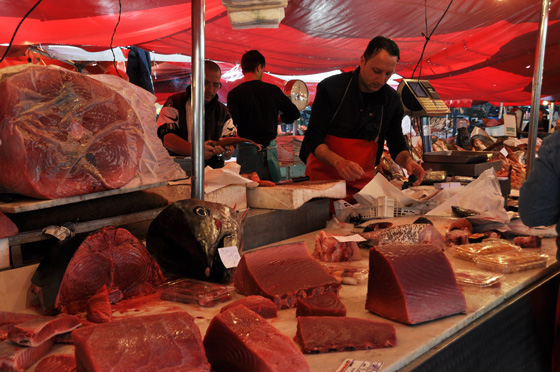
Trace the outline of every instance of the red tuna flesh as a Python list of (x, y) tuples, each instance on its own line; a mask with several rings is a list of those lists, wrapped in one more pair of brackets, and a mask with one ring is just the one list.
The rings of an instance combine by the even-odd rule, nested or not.
[(82, 74), (59, 68), (31, 65), (18, 73), (5, 75), (0, 82), (0, 96), (5, 97), (0, 102), (0, 143), (0, 188), (8, 192), (44, 199), (55, 199), (122, 187), (129, 183), (137, 173), (144, 146), (144, 137), (139, 116), (124, 97), (106, 85)]
[(112, 312), (111, 305), (109, 299), (109, 294), (106, 285), (103, 285), (100, 291), (95, 294), (87, 301), (87, 319), (92, 322), (97, 323), (104, 323), (112, 320)]
[(76, 365), (75, 356), (71, 354), (56, 354), (45, 357), (41, 360), (35, 368), (35, 372), (76, 372)]
[(82, 325), (81, 324), (77, 317), (64, 314), (54, 317), (49, 317), (39, 318), (15, 325), (8, 333), (8, 339), (23, 346), (37, 346), (59, 334), (70, 332)]
[(72, 333), (75, 343), (75, 351), (77, 371), (102, 372), (131, 372), (148, 371), (171, 372), (210, 372), (210, 365), (204, 353), (200, 331), (192, 316), (185, 311), (152, 315), (130, 317), (76, 330)]
[(0, 211), (0, 239), (5, 238), (16, 235), (20, 232), (18, 228), (4, 213)]
[(277, 308), (274, 302), (271, 300), (262, 296), (255, 295), (251, 295), (240, 299), (222, 307), (220, 311), (221, 313), (233, 307), (238, 305), (242, 305), (255, 312), (265, 318), (277, 318)]
[(17, 324), (25, 322), (34, 319), (42, 317), (43, 316), (38, 315), (10, 312), (0, 311), (0, 341), (7, 340), (9, 331)]
[(447, 258), (439, 247), (423, 244), (419, 245), (383, 245), (372, 248), (370, 252), (368, 287), (366, 303), (366, 309), (383, 317), (407, 324), (415, 324), (459, 313), (466, 313), (465, 299), (456, 282), (453, 270)]
[(234, 274), (234, 283), (237, 290), (241, 293), (247, 295), (260, 295), (271, 299), (275, 302), (278, 309), (293, 308), (296, 304), (298, 297), (310, 297), (327, 291), (338, 293), (341, 285), (336, 279), (327, 273), (320, 263), (312, 258), (304, 242), (298, 242), (266, 248), (244, 253)]
[(340, 300), (339, 296), (337, 294), (330, 292), (325, 292), (325, 293), (312, 297), (298, 298), (297, 302), (296, 315), (297, 317), (302, 316), (346, 316), (346, 307)]
[(212, 366), (212, 371), (223, 372), (302, 372), (311, 371), (302, 353), (295, 343), (287, 336), (268, 323), (264, 318), (243, 306), (239, 305), (215, 316), (210, 323), (203, 341), (207, 356)]
[(50, 339), (40, 345), (35, 347), (21, 346), (9, 340), (7, 340), (0, 342), (0, 371), (5, 372), (20, 371), (24, 371), (34, 364), (37, 361), (50, 352), (54, 343), (53, 339)]
[(304, 353), (317, 353), (338, 351), (359, 350), (381, 348), (394, 346), (396, 342), (396, 333), (393, 324), (364, 319), (348, 317), (307, 316), (297, 318), (297, 331), (295, 339), (301, 346)]
[(61, 282), (55, 305), (60, 310), (71, 314), (86, 310), (86, 302), (99, 290), (100, 286), (105, 285), (110, 293), (116, 293), (118, 298), (131, 298), (154, 293), (164, 279), (159, 267), (142, 242), (126, 229), (109, 226), (101, 229), (89, 235), (79, 247), (68, 264)]

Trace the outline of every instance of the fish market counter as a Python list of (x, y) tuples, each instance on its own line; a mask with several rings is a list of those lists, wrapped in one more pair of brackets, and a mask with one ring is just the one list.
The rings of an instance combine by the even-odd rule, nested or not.
[[(314, 354), (306, 354), (305, 357), (313, 372), (334, 372), (347, 359), (383, 363), (381, 371), (481, 371), (506, 370), (548, 370), (550, 366), (555, 303), (558, 292), (559, 266), (555, 258), (556, 246), (553, 238), (545, 238), (539, 252), (548, 254), (550, 258), (545, 267), (513, 273), (504, 274), (500, 288), (464, 289), (467, 308), (466, 314), (455, 315), (411, 326), (388, 320), (366, 311), (367, 278), (354, 285), (342, 285), (339, 295), (347, 310), (347, 316), (375, 320), (393, 324), (396, 331), (396, 345), (388, 348)], [(123, 301), (113, 305), (113, 318), (174, 311), (185, 308), (195, 318), (203, 337), (211, 320), (227, 302), (219, 303), (212, 307), (207, 307), (162, 300), (158, 293), (149, 296)], [(30, 279), (36, 266), (28, 266), (8, 271), (10, 275), (0, 272), (0, 310), (7, 311), (34, 312), (32, 305), (33, 297), (29, 292)], [(291, 338), (295, 336), (297, 323), (294, 309), (279, 310), (277, 318), (268, 319), (273, 326)], [(318, 230), (269, 245), (304, 241), (311, 253)], [(455, 258), (450, 249), (445, 252), (453, 268), (479, 270), (475, 263)], [(357, 269), (369, 269), (368, 249), (360, 249), (363, 260), (339, 264)], [(430, 218), (443, 234), (448, 228), (452, 219)], [(73, 353), (73, 345), (56, 344), (51, 353)], [(408, 216), (388, 219), (395, 224), (411, 223), (418, 216)], [(233, 300), (240, 299), (242, 295), (234, 293)], [(338, 232), (333, 230), (323, 230), (327, 232)], [(35, 371), (33, 366), (27, 371)]]

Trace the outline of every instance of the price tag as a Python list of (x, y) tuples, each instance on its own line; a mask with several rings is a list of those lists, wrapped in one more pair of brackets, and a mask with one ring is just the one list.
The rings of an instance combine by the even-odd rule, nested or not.
[(335, 372), (378, 372), (381, 368), (384, 362), (375, 362), (361, 361), (350, 359), (346, 359), (336, 370)]
[(501, 149), (500, 152), (500, 153), (506, 157), (508, 156), (508, 152), (505, 148), (505, 147)]
[(232, 246), (230, 247), (218, 248), (218, 252), (221, 259), (223, 263), (226, 268), (232, 268), (237, 267), (238, 264), (241, 258), (239, 254), (238, 250), (236, 246)]
[(354, 235), (344, 236), (340, 236), (334, 235), (334, 237), (337, 241), (342, 242), (350, 242), (354, 241), (355, 242), (360, 242), (368, 240), (364, 238), (358, 234), (352, 234)]

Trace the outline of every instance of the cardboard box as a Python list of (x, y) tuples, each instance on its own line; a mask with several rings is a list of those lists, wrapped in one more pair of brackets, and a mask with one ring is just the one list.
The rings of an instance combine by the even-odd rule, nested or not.
[(512, 137), (516, 137), (516, 119), (515, 115), (505, 114), (504, 117), (504, 125), (501, 125), (493, 127), (485, 127), (484, 130), (490, 135), (494, 137), (505, 136)]

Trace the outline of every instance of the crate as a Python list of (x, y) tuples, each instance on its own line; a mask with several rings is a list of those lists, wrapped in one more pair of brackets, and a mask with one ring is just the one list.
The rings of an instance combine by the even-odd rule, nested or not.
[(437, 203), (429, 201), (409, 207), (402, 206), (397, 203), (393, 197), (383, 196), (376, 199), (376, 205), (363, 207), (358, 204), (353, 205), (343, 200), (334, 201), (335, 217), (341, 222), (348, 222), (351, 217), (359, 215), (361, 221), (369, 220), (379, 218), (401, 217), (402, 216), (423, 214), (434, 208)]

